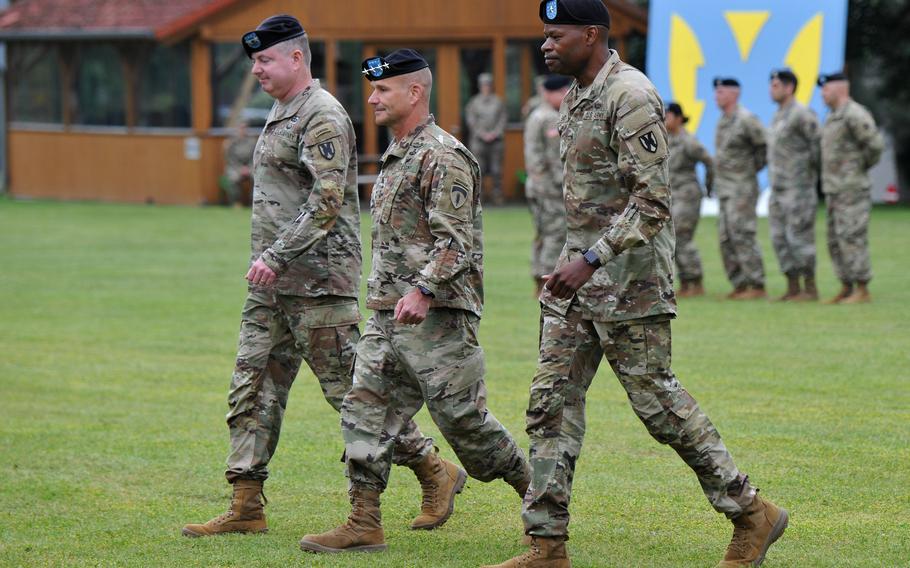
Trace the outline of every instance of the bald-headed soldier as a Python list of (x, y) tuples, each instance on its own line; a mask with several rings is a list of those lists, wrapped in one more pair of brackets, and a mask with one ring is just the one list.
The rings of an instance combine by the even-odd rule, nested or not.
[(562, 103), (559, 122), (565, 161), (564, 187), (568, 226), (567, 245), (543, 292), (538, 370), (532, 384), (526, 426), (530, 438), (531, 484), (523, 502), (523, 521), (532, 541), (529, 551), (497, 567), (567, 568), (571, 565), (566, 548), (572, 483), (585, 429), (585, 396), (602, 358), (606, 358), (626, 391), (634, 411), (657, 441), (671, 446), (694, 471), (711, 506), (731, 518), (736, 528), (721, 567), (748, 566), (760, 564), (770, 544), (782, 534), (787, 523), (787, 513), (756, 494), (756, 489), (736, 467), (717, 430), (670, 370), (670, 322), (676, 311), (671, 279), (674, 238), (671, 220), (667, 135), (663, 122), (664, 108), (655, 88), (643, 73), (621, 61), (617, 53), (608, 47), (609, 13), (601, 0), (545, 0), (539, 5), (546, 38), (541, 48), (550, 71), (575, 77), (576, 81)]

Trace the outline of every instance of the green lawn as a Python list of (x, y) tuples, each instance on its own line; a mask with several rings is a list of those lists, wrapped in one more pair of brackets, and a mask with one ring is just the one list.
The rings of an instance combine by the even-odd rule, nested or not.
[[(450, 521), (438, 531), (413, 533), (406, 528), (419, 506), (418, 486), (411, 472), (396, 468), (382, 506), (389, 552), (380, 555), (319, 557), (299, 552), (298, 537), (337, 525), (348, 511), (338, 418), (324, 401), (309, 370), (302, 372), (289, 402), (283, 437), (267, 486), (269, 534), (192, 540), (179, 536), (184, 522), (201, 522), (225, 509), (230, 491), (221, 476), (227, 449), (226, 399), (245, 287), (249, 213), (243, 210), (0, 201), (0, 400), (5, 409), (0, 429), (0, 566), (234, 566), (473, 567), (521, 552), (519, 502), (506, 484), (470, 481)], [(683, 302), (675, 326), (675, 371), (716, 423), (738, 463), (767, 496), (790, 509), (792, 524), (766, 560), (767, 567), (910, 566), (910, 337), (910, 209), (876, 209), (872, 221), (874, 303), (862, 307), (725, 302), (720, 299), (729, 290), (720, 267), (714, 220), (704, 220), (697, 237), (706, 262), (708, 297)], [(729, 523), (710, 509), (693, 476), (671, 450), (654, 442), (632, 413), (616, 380), (604, 364), (588, 395), (588, 434), (575, 481), (570, 549), (575, 567), (712, 567), (720, 557), (731, 533)], [(535, 368), (538, 313), (528, 272), (529, 218), (521, 207), (486, 211), (486, 312), (481, 329), (488, 360), (489, 406), (526, 447), (523, 426), (528, 384)], [(824, 246), (823, 217), (819, 216), (820, 288), (826, 298), (838, 290)], [(760, 225), (771, 294), (781, 295), (784, 285), (768, 245), (767, 223)], [(445, 456), (453, 456), (423, 410), (418, 423), (437, 438)]]

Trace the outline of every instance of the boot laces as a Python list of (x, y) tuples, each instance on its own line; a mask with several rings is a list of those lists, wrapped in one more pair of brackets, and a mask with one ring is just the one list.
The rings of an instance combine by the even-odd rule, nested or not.
[(421, 508), (425, 511), (431, 510), (436, 502), (437, 492), (440, 486), (436, 479), (444, 469), (444, 467), (437, 467), (430, 477), (421, 480), (420, 483), (422, 490), (423, 496)]
[(750, 550), (749, 530), (745, 525), (738, 523), (734, 523), (734, 530), (733, 537), (728, 547), (728, 553), (734, 553), (736, 558), (745, 558)]

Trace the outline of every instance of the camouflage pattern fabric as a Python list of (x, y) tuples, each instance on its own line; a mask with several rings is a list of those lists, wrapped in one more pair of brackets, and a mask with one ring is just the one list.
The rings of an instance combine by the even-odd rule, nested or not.
[[(229, 204), (240, 202), (242, 198), (242, 192), (241, 185), (250, 175), (254, 152), (257, 142), (257, 137), (249, 135), (244, 131), (237, 133), (226, 140), (224, 144), (224, 153), (225, 167), (222, 186), (226, 199)], [(243, 174), (246, 168), (247, 173)]]
[(560, 138), (558, 128), (559, 112), (548, 104), (544, 103), (537, 106), (528, 116), (524, 132), (524, 156), (527, 173), (526, 196), (533, 220), (535, 233), (531, 256), (531, 276), (539, 278), (553, 271), (566, 240), (566, 226), (562, 187), (563, 177), (563, 164), (560, 157)]
[[(250, 293), (243, 309), (237, 359), (228, 400), (230, 409), (227, 418), (231, 442), (231, 452), (227, 461), (226, 479), (231, 483), (239, 479), (265, 480), (268, 476), (268, 465), (276, 449), (290, 389), (303, 360), (307, 363), (319, 382), (326, 400), (336, 411), (340, 410), (344, 396), (350, 390), (355, 348), (360, 336), (358, 325), (360, 314), (356, 299), (334, 296), (311, 298), (284, 295), (260, 290)], [(403, 425), (395, 447), (394, 462), (400, 464), (416, 464), (433, 449), (433, 439), (423, 437), (412, 420)]]
[[(370, 319), (358, 347), (353, 386), (342, 406), (342, 424), (349, 478), (353, 484), (383, 491), (388, 477), (391, 444), (409, 418), (426, 402), (431, 415), (469, 474), (485, 482), (500, 477), (514, 482), (526, 475), (526, 459), (512, 437), (485, 406), (484, 353), (475, 339), (483, 302), (482, 273), (482, 213), (479, 194), (480, 170), (472, 155), (460, 142), (436, 125), (432, 116), (401, 140), (395, 140), (382, 157), (382, 168), (372, 195), (372, 269), (368, 284), (368, 307), (377, 311)], [(398, 324), (392, 311), (399, 299), (419, 285), (435, 294), (426, 320), (417, 326)]]
[(720, 249), (727, 277), (734, 286), (764, 286), (764, 267), (756, 235), (757, 226), (756, 207), (759, 191), (756, 175), (767, 163), (767, 146), (765, 130), (756, 116), (738, 105), (732, 113), (723, 115), (718, 124), (716, 134), (716, 170), (715, 190), (720, 201), (719, 224)]
[[(494, 94), (487, 95), (477, 94), (470, 99), (465, 108), (465, 119), (470, 135), (468, 146), (478, 161), (483, 175), (492, 177), (494, 196), (501, 196), (501, 177), (504, 154), (504, 136), (507, 114), (505, 106), (501, 99)], [(496, 139), (491, 142), (486, 142), (479, 136), (483, 134), (496, 134)]]
[(790, 276), (815, 276), (816, 253), (814, 229), (817, 204), (816, 190), (820, 157), (820, 137), (818, 121), (811, 110), (794, 101), (779, 109), (773, 118), (769, 136), (769, 166), (772, 188), (769, 205), (769, 221), (771, 240), (782, 272)]
[(359, 292), (361, 257), (356, 145), (353, 127), (343, 107), (315, 81), (312, 85), (286, 103), (275, 102), (257, 144), (252, 173), (254, 182), (251, 263), (260, 257), (279, 277), (273, 288), (283, 294), (311, 297), (334, 295), (356, 298)]
[(699, 280), (704, 276), (700, 256), (694, 241), (695, 232), (699, 221), (702, 196), (702, 189), (696, 175), (695, 167), (700, 161), (706, 168), (706, 187), (713, 189), (714, 168), (712, 158), (696, 138), (683, 129), (677, 134), (668, 133), (669, 147), (669, 164), (670, 186), (672, 190), (672, 216), (676, 239), (675, 260), (680, 280), (687, 282)]
[(868, 228), (871, 205), (869, 171), (879, 160), (883, 149), (883, 140), (870, 113), (861, 105), (849, 99), (845, 105), (830, 112), (822, 130), (822, 187), (826, 196), (827, 206), (828, 246), (837, 277), (844, 283), (868, 283), (872, 277), (868, 246)]
[[(589, 87), (581, 91), (575, 83), (563, 100), (560, 113), (561, 156), (565, 163), (564, 194), (568, 233), (567, 241), (556, 268), (580, 257), (583, 250), (589, 249), (598, 255), (603, 266), (577, 293), (577, 301), (586, 318), (601, 321), (618, 321), (662, 314), (676, 314), (676, 304), (672, 279), (675, 242), (671, 220), (667, 135), (663, 120), (662, 100), (648, 79), (633, 67), (622, 62), (612, 49), (610, 58)], [(570, 301), (556, 298), (545, 288), (540, 301), (558, 312), (566, 313)]]
[(531, 441), (530, 459), (532, 470), (531, 484), (523, 504), (523, 518), (527, 534), (548, 537), (567, 536), (572, 483), (585, 432), (585, 396), (602, 358), (606, 358), (627, 394), (633, 410), (656, 440), (671, 447), (696, 474), (706, 497), (716, 510), (733, 517), (751, 503), (756, 490), (750, 486), (741, 489), (738, 482), (742, 477), (714, 426), (693, 398), (679, 383), (671, 370), (671, 329), (668, 315), (620, 322), (597, 322), (586, 319), (574, 303), (565, 316), (544, 307), (541, 317), (541, 339), (538, 369), (531, 385), (531, 395), (527, 413), (527, 432)]
[(484, 354), (476, 339), (479, 317), (467, 311), (447, 308), (430, 309), (426, 320), (417, 326), (399, 324), (390, 310), (377, 311), (369, 320), (357, 350), (353, 387), (342, 405), (342, 431), (345, 441), (348, 475), (353, 485), (382, 492), (386, 488), (392, 457), (392, 444), (396, 437), (401, 437), (408, 420), (426, 403), (429, 413), (469, 474), (476, 479), (486, 482), (500, 478), (513, 482), (524, 477), (527, 466), (525, 456), (513, 438), (486, 406), (485, 367)]

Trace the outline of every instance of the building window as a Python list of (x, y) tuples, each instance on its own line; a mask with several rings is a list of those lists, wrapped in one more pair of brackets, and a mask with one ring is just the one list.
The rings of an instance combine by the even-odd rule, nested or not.
[(529, 98), (535, 96), (534, 78), (548, 73), (540, 48), (543, 40), (537, 39), (531, 40), (512, 40), (507, 43), (506, 50), (506, 104), (509, 123), (519, 123), (523, 121), (522, 110)]
[(74, 124), (109, 126), (125, 126), (125, 84), (121, 60), (115, 47), (111, 45), (91, 45), (80, 50), (78, 54), (75, 82), (73, 89), (76, 101), (74, 119)]
[(137, 125), (145, 127), (191, 127), (191, 98), (189, 64), (189, 45), (184, 43), (171, 47), (156, 45), (149, 51), (140, 71), (138, 90), (138, 115)]
[(8, 80), (9, 84), (11, 121), (21, 122), (48, 123), (62, 123), (62, 111), (60, 77), (60, 68), (57, 50), (51, 45), (10, 44)]

